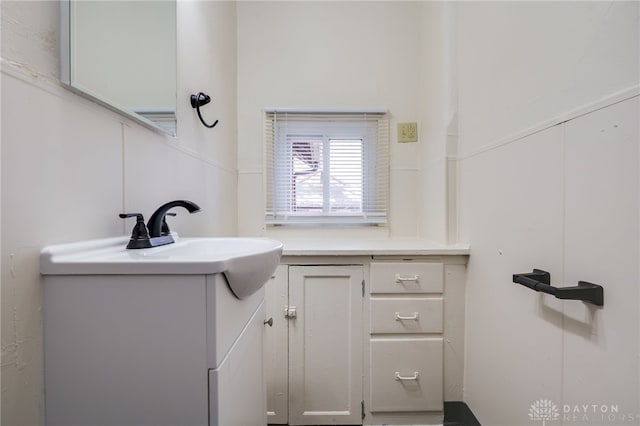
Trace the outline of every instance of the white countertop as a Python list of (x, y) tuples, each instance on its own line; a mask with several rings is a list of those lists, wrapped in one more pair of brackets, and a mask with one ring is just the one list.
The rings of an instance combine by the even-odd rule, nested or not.
[(416, 256), (423, 255), (470, 255), (470, 244), (463, 244), (447, 245), (431, 241), (410, 239), (283, 239), (279, 239), (283, 244), (283, 256), (352, 256), (412, 255)]

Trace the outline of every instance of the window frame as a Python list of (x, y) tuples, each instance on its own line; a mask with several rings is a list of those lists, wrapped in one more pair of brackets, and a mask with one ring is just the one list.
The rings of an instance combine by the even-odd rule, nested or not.
[[(388, 198), (388, 119), (386, 112), (347, 114), (334, 121), (336, 114), (313, 114), (307, 119), (308, 113), (265, 113), (266, 133), (265, 154), (266, 194), (265, 225), (270, 226), (321, 226), (325, 225), (372, 226), (383, 226), (387, 224)], [(326, 199), (329, 195), (331, 186), (323, 182), (323, 212), (311, 212), (293, 211), (291, 200), (292, 187), (295, 178), (293, 168), (293, 147), (292, 138), (315, 140), (322, 140), (323, 147), (328, 147), (332, 140), (362, 140), (362, 190), (361, 211), (352, 213), (327, 211), (328, 204)], [(385, 122), (386, 135), (383, 142), (387, 149), (380, 149), (380, 120)], [(380, 203), (380, 186), (384, 186), (384, 202)], [(385, 182), (380, 184), (377, 172), (383, 173)]]

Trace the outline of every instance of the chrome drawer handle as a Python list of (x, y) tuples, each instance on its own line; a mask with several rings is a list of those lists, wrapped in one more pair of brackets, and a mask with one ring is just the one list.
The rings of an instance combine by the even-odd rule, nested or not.
[(399, 284), (402, 284), (406, 282), (416, 282), (416, 284), (419, 280), (420, 276), (418, 275), (417, 274), (411, 277), (403, 276), (396, 274), (395, 278), (395, 282)]
[(401, 316), (399, 312), (395, 312), (395, 319), (396, 321), (413, 320), (417, 321), (419, 318), (419, 314), (418, 312), (414, 312), (413, 315), (409, 316)]
[(395, 372), (395, 380), (398, 381), (407, 381), (412, 380), (417, 381), (419, 376), (419, 372), (415, 372), (414, 371), (413, 376), (407, 377), (409, 376), (401, 376), (399, 372)]

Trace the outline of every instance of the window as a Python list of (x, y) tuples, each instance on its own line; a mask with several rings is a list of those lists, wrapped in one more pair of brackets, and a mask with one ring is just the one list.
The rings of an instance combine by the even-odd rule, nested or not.
[(386, 223), (388, 191), (388, 168), (389, 132), (388, 119), (384, 111), (353, 112), (308, 112), (296, 110), (268, 110), (265, 115), (266, 177), (266, 223), (272, 225), (304, 224), (309, 225), (331, 224), (344, 225), (380, 225)]

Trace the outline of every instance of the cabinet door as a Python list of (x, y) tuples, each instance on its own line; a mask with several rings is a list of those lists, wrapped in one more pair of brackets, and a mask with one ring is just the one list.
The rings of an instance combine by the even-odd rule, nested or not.
[(362, 290), (363, 266), (289, 266), (289, 307), (296, 307), (296, 319), (289, 319), (289, 420), (291, 425), (362, 424), (361, 410), (362, 392), (362, 317), (363, 301)]
[(269, 424), (288, 424), (288, 336), (287, 321), (284, 316), (284, 308), (288, 303), (288, 265), (280, 265), (276, 270), (273, 277), (265, 284), (265, 306), (266, 310), (265, 319), (272, 318), (273, 326), (265, 326), (265, 341), (264, 352), (267, 393), (267, 412)]
[[(267, 426), (267, 420), (265, 413), (265, 393), (262, 385), (264, 370), (262, 352), (263, 348), (264, 304), (262, 304), (235, 342), (233, 346), (218, 368), (209, 370), (209, 379), (210, 411), (209, 426)], [(172, 423), (175, 425), (183, 423)]]

